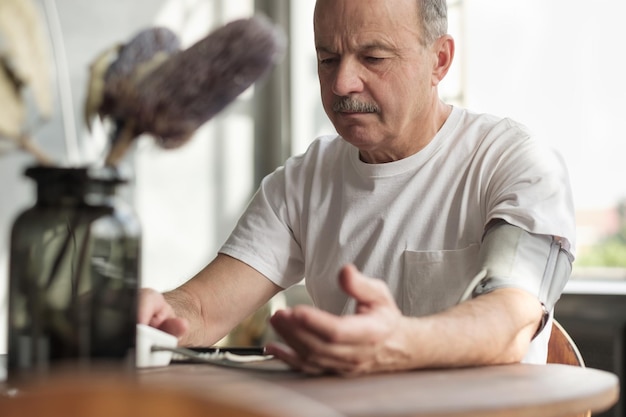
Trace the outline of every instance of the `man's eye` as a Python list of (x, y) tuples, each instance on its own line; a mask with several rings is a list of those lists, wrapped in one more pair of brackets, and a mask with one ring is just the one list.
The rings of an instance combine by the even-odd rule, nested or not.
[(365, 61), (369, 62), (370, 63), (378, 63), (382, 62), (385, 58), (372, 56), (367, 56), (366, 58), (365, 56)]
[(320, 64), (325, 65), (330, 65), (335, 63), (336, 61), (337, 63), (337, 58), (320, 58), (319, 61)]

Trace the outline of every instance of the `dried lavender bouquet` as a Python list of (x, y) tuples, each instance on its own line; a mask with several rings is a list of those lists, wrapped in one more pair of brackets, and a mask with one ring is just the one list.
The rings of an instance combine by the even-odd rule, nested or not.
[[(86, 119), (88, 124), (95, 115), (110, 119), (114, 126), (105, 165), (116, 166), (137, 137), (144, 133), (151, 134), (162, 148), (176, 148), (186, 143), (197, 129), (229, 104), (258, 79), (264, 76), (282, 57), (285, 46), (285, 39), (282, 31), (263, 16), (255, 16), (248, 19), (235, 20), (219, 28), (187, 49), (180, 51), (177, 37), (166, 28), (152, 28), (141, 32), (126, 44), (104, 52), (92, 65), (89, 92), (85, 110)], [(111, 55), (118, 55), (109, 66)]]

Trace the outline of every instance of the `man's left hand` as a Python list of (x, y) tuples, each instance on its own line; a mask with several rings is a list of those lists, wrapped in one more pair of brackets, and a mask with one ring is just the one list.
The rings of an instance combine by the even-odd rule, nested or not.
[(284, 361), (293, 368), (311, 374), (334, 373), (345, 375), (354, 375), (401, 369), (403, 364), (408, 358), (404, 348), (402, 326), (406, 323), (387, 286), (383, 281), (366, 277), (352, 265), (344, 266), (339, 275), (339, 281), (343, 290), (356, 301), (356, 309), (353, 315), (337, 316), (310, 306), (303, 305), (276, 312), (271, 319), (271, 323), (278, 334), (282, 337), (286, 344), (274, 343), (267, 346), (266, 352)]

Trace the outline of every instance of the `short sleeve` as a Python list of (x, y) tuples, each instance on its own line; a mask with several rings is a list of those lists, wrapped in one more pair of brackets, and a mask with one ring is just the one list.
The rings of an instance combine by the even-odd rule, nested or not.
[(304, 274), (304, 264), (302, 250), (290, 226), (291, 220), (285, 196), (285, 169), (281, 167), (265, 178), (229, 237), (220, 249), (220, 253), (226, 254), (244, 262), (258, 271), (280, 287), (286, 288), (300, 281)]

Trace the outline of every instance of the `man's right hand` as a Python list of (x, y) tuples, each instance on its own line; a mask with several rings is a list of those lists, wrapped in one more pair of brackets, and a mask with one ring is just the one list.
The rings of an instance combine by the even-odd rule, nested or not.
[(163, 295), (155, 290), (147, 288), (142, 288), (139, 293), (139, 301), (138, 316), (137, 320), (139, 324), (145, 324), (161, 330), (180, 338), (186, 334), (189, 328), (189, 324), (187, 320), (182, 318), (177, 317), (172, 307), (165, 299)]

